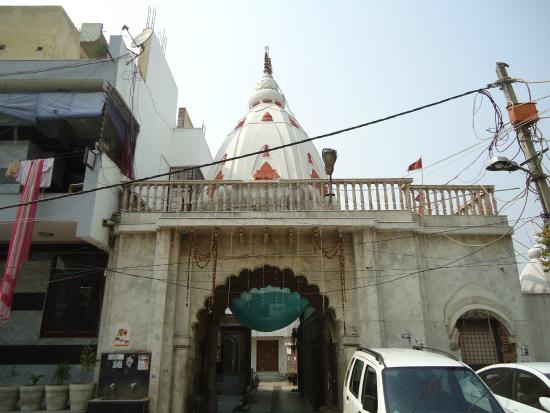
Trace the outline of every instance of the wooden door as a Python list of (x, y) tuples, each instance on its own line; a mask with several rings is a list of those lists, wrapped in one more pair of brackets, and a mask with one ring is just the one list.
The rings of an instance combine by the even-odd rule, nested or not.
[(258, 340), (257, 343), (257, 371), (262, 372), (273, 372), (278, 371), (278, 341), (274, 340)]

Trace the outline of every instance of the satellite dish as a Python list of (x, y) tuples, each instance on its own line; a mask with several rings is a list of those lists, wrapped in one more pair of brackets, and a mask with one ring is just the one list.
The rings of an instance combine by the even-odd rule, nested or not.
[(145, 42), (151, 37), (153, 33), (153, 29), (147, 27), (144, 31), (134, 38), (132, 40), (131, 46), (135, 48), (142, 47)]

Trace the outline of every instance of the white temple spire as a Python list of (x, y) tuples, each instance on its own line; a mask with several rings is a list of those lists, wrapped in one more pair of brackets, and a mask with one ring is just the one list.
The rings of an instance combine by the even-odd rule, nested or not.
[(249, 112), (239, 120), (236, 119), (233, 131), (229, 134), (216, 155), (216, 160), (221, 161), (225, 159), (263, 150), (259, 155), (235, 160), (212, 167), (208, 174), (209, 179), (216, 180), (238, 180), (243, 181), (262, 180), (309, 179), (326, 178), (322, 160), (313, 143), (307, 142), (275, 151), (269, 149), (306, 139), (307, 135), (298, 122), (296, 118), (285, 110), (285, 99), (272, 75), (273, 71), (268, 46), (264, 51), (264, 60), (263, 77), (257, 84), (255, 90), (249, 100)]
[(272, 76), (273, 72), (272, 69), (272, 65), (271, 60), (269, 54), (269, 46), (265, 46), (264, 59), (264, 74), (266, 74), (270, 76)]

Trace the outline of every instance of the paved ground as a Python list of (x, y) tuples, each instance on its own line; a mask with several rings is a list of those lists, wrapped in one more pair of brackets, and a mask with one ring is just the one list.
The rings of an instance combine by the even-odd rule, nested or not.
[[(286, 382), (266, 382), (260, 384), (256, 396), (256, 402), (251, 405), (248, 412), (253, 413), (310, 413), (314, 411), (306, 400), (300, 396), (299, 392), (291, 392), (294, 387)], [(227, 413), (232, 412), (234, 408), (238, 406), (240, 398), (236, 396), (220, 396), (218, 398), (218, 413)]]

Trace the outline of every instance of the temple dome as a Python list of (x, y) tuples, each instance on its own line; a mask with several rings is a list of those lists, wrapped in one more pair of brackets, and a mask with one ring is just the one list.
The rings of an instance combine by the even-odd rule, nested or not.
[(537, 234), (535, 237), (536, 244), (528, 250), (528, 256), (530, 260), (526, 265), (520, 275), (519, 280), (520, 278), (521, 291), (525, 294), (550, 294), (550, 275), (545, 270), (541, 258), (544, 247), (541, 243), (541, 238)]
[(264, 77), (257, 85), (256, 90), (253, 94), (249, 100), (249, 108), (251, 108), (263, 101), (270, 100), (284, 109), (285, 107), (285, 99), (283, 94), (279, 90), (277, 82), (272, 78), (271, 74), (264, 73)]
[[(324, 179), (328, 178), (324, 171), (324, 165), (318, 151), (311, 141), (270, 152), (271, 148), (300, 141), (309, 138), (295, 117), (285, 110), (286, 105), (285, 98), (272, 76), (271, 61), (266, 50), (264, 61), (264, 73), (249, 101), (249, 112), (235, 123), (234, 131), (230, 132), (217, 153), (215, 160), (223, 162), (210, 168), (207, 179), (216, 180), (236, 180), (240, 181), (294, 179)], [(224, 159), (261, 151), (266, 151), (261, 154), (223, 163)]]

